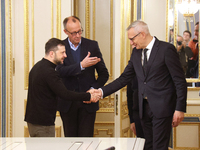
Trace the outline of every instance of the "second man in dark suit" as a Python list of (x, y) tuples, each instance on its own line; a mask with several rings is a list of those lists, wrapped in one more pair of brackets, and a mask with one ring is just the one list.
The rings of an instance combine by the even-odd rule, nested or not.
[(135, 76), (132, 81), (127, 84), (127, 102), (129, 114), (130, 122), (130, 128), (135, 135), (140, 138), (144, 138), (144, 135), (140, 119), (139, 114), (139, 106), (138, 91), (138, 87), (137, 80), (136, 76)]
[[(64, 32), (69, 36), (64, 40), (66, 51), (67, 57), (64, 61), (63, 65), (58, 66), (57, 70), (62, 78), (65, 85), (69, 90), (79, 92), (85, 92), (93, 88), (98, 88), (103, 86), (107, 82), (109, 75), (97, 42), (92, 40), (81, 37), (83, 30), (81, 24), (80, 19), (74, 16), (70, 16), (72, 17), (65, 18), (63, 22), (64, 28)], [(96, 112), (99, 108), (98, 103), (85, 104), (82, 102), (67, 102), (59, 97), (58, 105), (58, 109), (60, 113), (63, 123), (65, 137), (92, 137), (93, 135), (95, 118), (96, 116)], [(95, 75), (95, 70), (99, 76), (96, 79)], [(99, 60), (97, 64), (97, 59)]]
[(148, 27), (146, 23), (142, 21), (134, 21), (127, 29), (128, 33), (128, 37), (130, 40), (130, 44), (135, 46), (132, 53), (131, 57), (124, 71), (119, 78), (118, 78), (111, 83), (102, 88), (98, 90), (93, 90), (101, 96), (105, 97), (118, 90), (128, 84), (131, 80), (136, 74), (138, 81), (139, 110), (140, 116), (145, 138), (145, 150), (168, 150), (168, 146), (172, 127), (176, 127), (183, 120), (186, 109), (187, 87), (185, 78), (183, 70), (180, 63), (178, 53), (173, 45), (159, 40), (155, 37), (151, 36)]

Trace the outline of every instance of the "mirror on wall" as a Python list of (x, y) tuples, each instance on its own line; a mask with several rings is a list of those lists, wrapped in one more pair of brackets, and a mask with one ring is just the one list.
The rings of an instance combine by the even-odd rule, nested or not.
[(167, 12), (166, 25), (167, 23), (166, 30), (166, 41), (172, 43), (170, 44), (174, 44), (177, 49), (181, 63), (182, 66), (185, 73), (185, 76), (188, 83), (188, 86), (199, 87), (200, 87), (200, 81), (199, 70), (200, 72), (199, 65), (199, 45), (198, 47), (199, 39), (199, 25), (198, 25), (200, 13), (200, 0), (167, 0)]

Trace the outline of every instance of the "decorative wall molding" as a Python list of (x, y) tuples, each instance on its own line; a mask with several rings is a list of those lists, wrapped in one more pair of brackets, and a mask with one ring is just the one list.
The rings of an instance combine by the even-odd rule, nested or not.
[(24, 89), (27, 90), (28, 90), (28, 84), (29, 68), (29, 48), (30, 50), (29, 43), (30, 45), (29, 40), (29, 1), (25, 0), (24, 1)]
[(101, 108), (96, 112), (99, 113), (114, 113), (114, 108)]
[(51, 36), (54, 37), (54, 0), (51, 0)]
[(110, 0), (110, 72), (109, 70), (110, 77), (109, 75), (110, 78), (108, 79), (112, 80), (113, 78), (113, 54), (114, 56), (113, 51), (113, 35), (114, 37), (113, 33), (113, 29), (114, 31), (113, 26), (114, 28), (113, 21), (113, 15), (114, 17), (113, 11), (114, 13), (113, 6), (113, 0)]
[(169, 0), (167, 0), (166, 5), (166, 9), (167, 7), (166, 12), (167, 15), (166, 20), (166, 39), (165, 37), (166, 41), (168, 41), (169, 33), (169, 29), (168, 31), (169, 25), (169, 21), (168, 17), (169, 11), (168, 12), (169, 6)]
[[(184, 150), (199, 150), (200, 148), (200, 122), (181, 122), (178, 127), (174, 128), (173, 129), (173, 149)], [(177, 128), (181, 126), (189, 126), (193, 127), (191, 126), (197, 126), (198, 128), (198, 132), (197, 130), (198, 134), (197, 133), (198, 137), (198, 147), (181, 147), (179, 146), (178, 148), (177, 143), (178, 145), (177, 140), (178, 137), (176, 136), (178, 135)], [(188, 135), (187, 140), (187, 142), (189, 142), (188, 140), (190, 139), (189, 136), (191, 135)]]
[(200, 114), (184, 114), (184, 117), (200, 117)]
[(55, 126), (55, 131), (56, 137), (61, 137), (61, 126)]
[(92, 21), (93, 23), (92, 22), (93, 26), (92, 30), (93, 28), (92, 33), (93, 31), (92, 35), (93, 35), (92, 39), (95, 40), (96, 33), (95, 35), (96, 28), (95, 30), (96, 19), (94, 18), (96, 18), (95, 13), (96, 15), (96, 4), (95, 0), (93, 0), (92, 3)]
[(114, 101), (110, 102), (104, 101), (100, 100), (102, 101), (99, 101), (99, 107), (102, 108), (114, 108)]
[(6, 136), (11, 137), (12, 137), (13, 125), (13, 67), (13, 42), (12, 37), (13, 39), (12, 32), (12, 1), (10, 0), (6, 1), (5, 0), (6, 8), (6, 15), (7, 13), (8, 17), (6, 17), (6, 69), (6, 97), (7, 101), (6, 106)]
[[(3, 81), (2, 76), (2, 64), (0, 67), (0, 83), (1, 81), (0, 88), (0, 96), (1, 94), (0, 101), (0, 125), (2, 128), (2, 113), (3, 115), (2, 110), (2, 96), (3, 98), (2, 93), (2, 82), (3, 84), (2, 79)], [(0, 26), (1, 31), (0, 29), (0, 33), (1, 37), (0, 35), (0, 41), (2, 42), (2, 29), (3, 31), (2, 24), (3, 24), (2, 17), (2, 12), (1, 14), (2, 9), (0, 12), (0, 17), (1, 21)], [(0, 62), (2, 62), (2, 43), (0, 45)], [(0, 8), (2, 8), (2, 3), (0, 3)], [(2, 132), (0, 129), (0, 134), (2, 137)]]
[(121, 108), (122, 119), (128, 118), (129, 117), (128, 114), (128, 110), (127, 101), (122, 102), (122, 106), (121, 104), (122, 110)]
[(130, 127), (128, 127), (122, 130), (122, 134), (121, 137), (130, 137)]
[(115, 122), (111, 122), (101, 121), (95, 121), (95, 123), (94, 136), (97, 137), (97, 136), (103, 134), (101, 133), (106, 132), (106, 136), (107, 135), (110, 137), (114, 137), (114, 130), (113, 132)]
[(29, 133), (28, 128), (27, 126), (24, 126), (24, 137), (29, 137)]
[(34, 15), (34, 0), (32, 0), (31, 3), (31, 13), (32, 27), (32, 40), (31, 38), (32, 42), (32, 66), (34, 66), (35, 62), (35, 37), (34, 39), (35, 35), (34, 37), (35, 33), (35, 31), (34, 24), (35, 26)]
[(61, 39), (61, 0), (56, 0), (56, 4), (57, 8), (56, 14), (57, 20), (56, 25), (57, 33), (56, 31), (57, 35), (55, 36), (59, 39)]
[(94, 129), (94, 137), (98, 135), (100, 135), (100, 133), (105, 132), (106, 132), (106, 134), (110, 137), (114, 137), (113, 134), (113, 129)]
[(115, 124), (115, 122), (111, 122), (101, 121), (95, 121), (95, 124), (98, 125), (102, 126), (113, 125)]
[(90, 39), (90, 0), (85, 0), (85, 5), (86, 3), (85, 8), (85, 31), (86, 29), (85, 37)]
[(188, 87), (187, 90), (190, 91), (200, 91), (200, 87)]

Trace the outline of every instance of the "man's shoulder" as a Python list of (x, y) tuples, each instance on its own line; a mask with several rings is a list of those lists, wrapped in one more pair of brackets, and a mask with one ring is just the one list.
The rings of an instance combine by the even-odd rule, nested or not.
[(86, 38), (82, 37), (81, 41), (82, 40), (81, 42), (86, 43), (97, 43), (97, 41)]
[(197, 43), (192, 40), (188, 42), (188, 46), (193, 45), (195, 45)]
[(35, 69), (43, 65), (43, 60), (44, 59), (40, 60), (35, 64), (34, 65), (31, 70)]
[(168, 49), (169, 47), (174, 48), (175, 48), (174, 45), (168, 42), (160, 40), (156, 38), (154, 45), (162, 48), (163, 50), (164, 48)]
[(174, 45), (170, 43), (162, 40), (160, 40), (155, 37), (156, 38), (155, 43), (157, 43), (167, 45)]
[(49, 72), (55, 72), (54, 65), (50, 62), (47, 60), (43, 58), (43, 59), (39, 61), (32, 67), (31, 71), (34, 71), (46, 74), (49, 74)]

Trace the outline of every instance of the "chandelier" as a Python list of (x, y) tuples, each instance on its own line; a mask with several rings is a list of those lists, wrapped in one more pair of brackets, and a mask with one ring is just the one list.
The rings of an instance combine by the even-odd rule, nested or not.
[(195, 13), (198, 12), (199, 8), (200, 10), (200, 5), (199, 0), (178, 0), (178, 2), (177, 7), (180, 13), (183, 14), (184, 17), (190, 17), (194, 16)]

